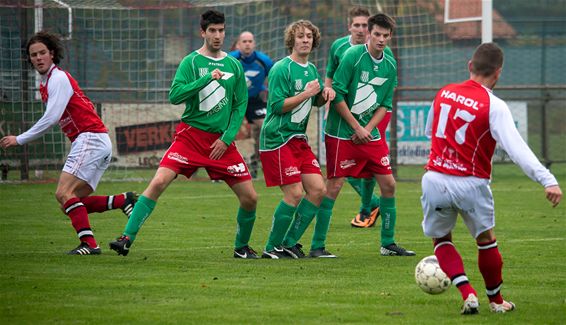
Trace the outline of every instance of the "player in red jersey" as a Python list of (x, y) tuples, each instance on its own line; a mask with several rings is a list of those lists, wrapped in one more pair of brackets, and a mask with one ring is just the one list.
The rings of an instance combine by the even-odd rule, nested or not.
[(484, 43), (477, 48), (468, 64), (470, 79), (462, 83), (447, 85), (438, 92), (428, 116), (426, 131), (432, 140), (430, 157), (422, 181), (422, 195), (421, 200), (424, 216), (422, 224), (424, 234), (433, 239), (434, 252), (442, 269), (451, 279), (460, 292), (464, 301), (461, 314), (474, 314), (478, 312), (479, 305), (476, 292), (467, 279), (462, 260), (452, 241), (452, 232), (459, 212), (471, 234), (476, 240), (478, 251), (478, 265), (484, 280), (491, 311), (500, 313), (512, 311), (515, 307), (513, 303), (504, 300), (501, 294), (503, 264), (494, 232), (494, 206), (492, 193), (489, 185), (492, 165), (491, 161), (497, 142), (509, 156), (530, 178), (544, 186), (547, 199), (556, 207), (562, 199), (562, 193), (555, 178), (538, 160), (518, 132), (506, 103), (491, 93), (501, 74), (503, 62), (503, 52), (495, 43)]
[(101, 251), (94, 237), (89, 221), (88, 213), (121, 208), (128, 218), (138, 197), (132, 192), (109, 196), (91, 196), (111, 160), (112, 146), (105, 126), (96, 112), (93, 104), (83, 93), (71, 75), (57, 66), (63, 56), (63, 50), (60, 39), (56, 35), (46, 32), (38, 32), (28, 42), (26, 48), (30, 63), (41, 76), (40, 93), (46, 108), (44, 115), (27, 131), (17, 136), (7, 135), (0, 140), (0, 145), (3, 149), (19, 145), (24, 145), (40, 137), (58, 123), (64, 133), (72, 142), (71, 149), (60, 176), (55, 196), (65, 213), (69, 216), (81, 242), (78, 247), (68, 252), (72, 255), (98, 255)]

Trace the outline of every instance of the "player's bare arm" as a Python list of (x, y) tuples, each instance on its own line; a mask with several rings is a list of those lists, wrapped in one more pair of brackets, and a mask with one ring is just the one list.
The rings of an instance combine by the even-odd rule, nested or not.
[(294, 109), (304, 101), (308, 99), (317, 95), (320, 91), (320, 85), (318, 80), (313, 80), (306, 84), (304, 91), (292, 97), (286, 98), (284, 101), (282, 109), (282, 113), (286, 113)]
[(345, 101), (342, 101), (334, 105), (334, 108), (339, 114), (350, 126), (355, 132), (351, 139), (356, 144), (362, 144), (371, 141), (372, 137), (371, 133), (367, 131), (364, 127), (362, 127), (349, 110)]
[(369, 132), (371, 133), (372, 130), (376, 128), (376, 127), (381, 121), (387, 113), (387, 109), (385, 107), (381, 106), (374, 112), (374, 114), (368, 123), (364, 128)]

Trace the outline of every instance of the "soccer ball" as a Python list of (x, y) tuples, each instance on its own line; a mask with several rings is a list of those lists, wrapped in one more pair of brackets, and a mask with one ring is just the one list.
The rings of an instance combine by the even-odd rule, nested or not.
[(439, 294), (447, 290), (451, 286), (451, 281), (448, 277), (442, 270), (435, 255), (424, 257), (417, 265), (415, 271), (415, 276), (416, 282), (423, 291), (430, 294)]

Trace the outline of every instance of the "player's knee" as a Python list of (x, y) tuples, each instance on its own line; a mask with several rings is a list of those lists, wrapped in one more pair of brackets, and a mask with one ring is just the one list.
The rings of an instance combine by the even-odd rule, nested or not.
[(310, 189), (308, 194), (313, 197), (317, 199), (317, 200), (321, 200), (327, 193), (326, 185), (325, 187), (324, 184), (321, 184), (321, 186), (317, 186), (313, 188)]
[(341, 189), (344, 182), (344, 180), (342, 179), (331, 179), (326, 183), (325, 195), (331, 198), (335, 199), (339, 193)]
[(73, 197), (72, 193), (71, 193), (67, 190), (64, 188), (57, 188), (56, 192), (55, 193), (55, 197), (56, 199), (60, 204), (62, 206), (71, 198)]
[(255, 209), (257, 205), (258, 196), (256, 192), (255, 191), (252, 191), (245, 193), (245, 195), (240, 196), (240, 203), (241, 207), (249, 211), (254, 210), (256, 210)]

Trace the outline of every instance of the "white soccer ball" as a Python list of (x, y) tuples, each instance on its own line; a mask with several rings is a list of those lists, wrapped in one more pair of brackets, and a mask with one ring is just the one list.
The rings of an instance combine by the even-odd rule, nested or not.
[(435, 255), (424, 257), (417, 265), (415, 271), (415, 278), (418, 285), (424, 292), (431, 294), (440, 294), (447, 290), (451, 286), (451, 281), (448, 277), (442, 270)]

